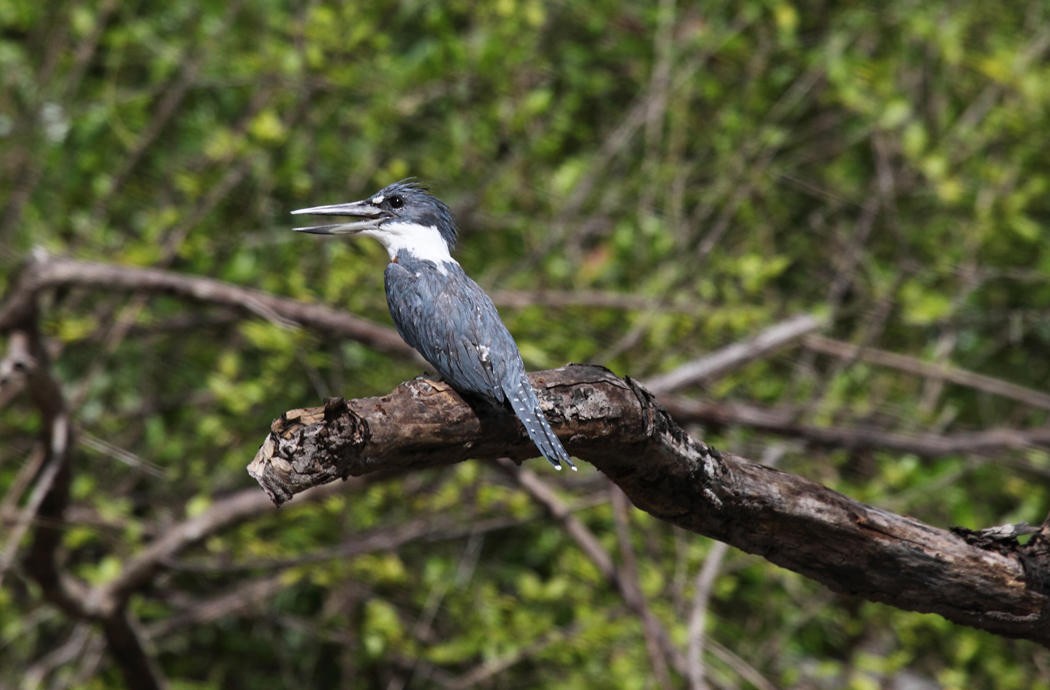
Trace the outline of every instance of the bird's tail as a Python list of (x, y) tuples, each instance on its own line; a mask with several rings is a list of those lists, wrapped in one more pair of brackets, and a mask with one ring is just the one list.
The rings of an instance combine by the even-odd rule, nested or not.
[(573, 470), (577, 469), (560, 440), (554, 433), (541, 409), (534, 390), (524, 375), (515, 390), (509, 391), (507, 397), (514, 412), (524, 426), (527, 433), (543, 456), (557, 469), (561, 471), (563, 463)]

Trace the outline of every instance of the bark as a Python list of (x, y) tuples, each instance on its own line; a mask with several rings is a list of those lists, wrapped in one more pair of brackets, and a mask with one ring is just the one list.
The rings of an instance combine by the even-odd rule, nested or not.
[[(948, 619), (1005, 636), (1029, 639), (1050, 647), (1050, 616), (1048, 612), (1050, 529), (1045, 525), (1025, 546), (1012, 539), (981, 538), (963, 530), (956, 533), (858, 502), (819, 484), (717, 450), (687, 435), (644, 388), (598, 367), (572, 366), (531, 375), (554, 428), (574, 456), (589, 462), (615, 482), (636, 506), (660, 519), (758, 555), (838, 591), (916, 611), (937, 613)], [(468, 458), (509, 457), (519, 461), (537, 454), (513, 416), (479, 406), (475, 410), (446, 384), (419, 378), (403, 384), (386, 396), (352, 400), (332, 399), (322, 407), (291, 410), (278, 419), (248, 469), (277, 505), (309, 487), (350, 476), (459, 462)]]

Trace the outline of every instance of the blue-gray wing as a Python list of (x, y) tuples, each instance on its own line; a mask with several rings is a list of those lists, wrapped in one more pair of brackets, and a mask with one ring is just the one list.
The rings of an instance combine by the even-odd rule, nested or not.
[(447, 382), (463, 392), (478, 394), (500, 403), (507, 400), (503, 384), (524, 370), (515, 342), (500, 319), (492, 302), (476, 283), (467, 276), (457, 264), (446, 264), (446, 274), (441, 274), (429, 262), (419, 266), (390, 263), (385, 274), (388, 303), (395, 326), (406, 342), (419, 351)]
[(499, 404), (509, 403), (542, 455), (558, 469), (564, 463), (574, 468), (569, 455), (549, 425), (527, 376), (516, 344), (488, 296), (457, 264), (446, 264), (444, 274), (428, 262), (388, 264), (385, 275), (388, 303), (395, 326), (404, 340), (422, 354), (447, 382), (461, 392), (478, 394)]

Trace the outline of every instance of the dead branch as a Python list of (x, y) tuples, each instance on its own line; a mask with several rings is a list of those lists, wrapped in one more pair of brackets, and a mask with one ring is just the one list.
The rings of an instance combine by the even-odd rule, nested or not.
[(896, 432), (879, 427), (858, 425), (829, 427), (806, 424), (798, 421), (799, 411), (764, 407), (728, 401), (707, 401), (671, 396), (662, 397), (660, 401), (676, 419), (683, 423), (696, 422), (721, 426), (728, 425), (742, 426), (801, 439), (818, 446), (851, 449), (878, 449), (915, 454), (924, 457), (939, 457), (952, 454), (990, 455), (1006, 451), (1050, 446), (1050, 427), (1023, 429), (1002, 428), (947, 434), (920, 432)]
[(392, 329), (326, 306), (276, 296), (214, 279), (157, 269), (129, 267), (40, 255), (27, 263), (0, 306), (0, 332), (10, 330), (33, 306), (38, 295), (46, 290), (67, 286), (136, 293), (169, 294), (194, 301), (226, 307), (242, 313), (252, 314), (284, 326), (296, 325), (359, 341), (379, 351), (402, 356), (416, 356)]
[(557, 495), (553, 488), (534, 473), (504, 458), (497, 460), (497, 466), (509, 476), (527, 493), (559, 522), (581, 550), (592, 562), (606, 579), (618, 590), (626, 605), (640, 619), (654, 675), (661, 687), (670, 687), (669, 662), (680, 673), (684, 673), (684, 662), (665, 629), (648, 605), (638, 582), (636, 571), (628, 572), (617, 566), (596, 535), (569, 508)]
[[(37, 583), (46, 599), (74, 619), (90, 620), (99, 624), (106, 639), (108, 648), (128, 686), (149, 689), (163, 687), (164, 681), (152, 658), (146, 651), (134, 620), (122, 606), (102, 612), (90, 596), (87, 584), (64, 570), (59, 560), (65, 512), (68, 506), (72, 473), (70, 451), (73, 439), (71, 420), (60, 384), (52, 375), (49, 358), (38, 328), (35, 301), (30, 300), (24, 308), (17, 312), (18, 318), (7, 325), (9, 332), (9, 352), (4, 361), (15, 363), (3, 367), (5, 373), (0, 385), (9, 380), (8, 370), (18, 373), (16, 378), (24, 378), (26, 389), (43, 422), (39, 444), (43, 454), (42, 468), (20, 524), (32, 525), (30, 544), (24, 558), (25, 573)], [(13, 551), (19, 544), (13, 540), (8, 546)]]
[(653, 393), (664, 394), (691, 384), (722, 375), (747, 363), (760, 358), (822, 327), (825, 323), (824, 319), (811, 314), (802, 314), (777, 323), (749, 339), (729, 346), (690, 362), (668, 373), (649, 378), (645, 386)]
[(963, 369), (925, 361), (909, 356), (870, 347), (863, 347), (811, 333), (801, 341), (804, 347), (815, 352), (849, 360), (859, 360), (934, 380), (952, 383), (1013, 400), (1040, 409), (1050, 409), (1050, 395), (1045, 393), (1000, 379), (987, 376)]
[[(1047, 584), (1046, 529), (1024, 546), (970, 544), (961, 536), (858, 503), (814, 483), (717, 452), (687, 436), (643, 388), (593, 367), (571, 367), (534, 376), (556, 411), (555, 424), (575, 454), (590, 461), (614, 481), (638, 507), (682, 527), (721, 540), (813, 578), (832, 588), (913, 610), (937, 612), (956, 621), (1006, 635), (1048, 642), (1045, 607)], [(331, 402), (323, 408), (289, 411), (278, 421), (249, 469), (278, 503), (309, 488), (347, 476), (456, 462), (471, 457), (532, 457), (534, 450), (512, 418), (491, 410), (474, 410), (445, 385), (418, 379), (381, 398)], [(360, 340), (380, 350), (408, 355), (409, 349), (392, 330), (320, 305), (306, 304), (209, 279), (168, 272), (37, 256), (14, 281), (0, 310), (0, 332), (10, 333), (9, 346), (19, 348), (31, 337), (37, 342), (29, 359), (16, 354), (5, 360), (5, 374), (13, 381), (47, 371), (47, 357), (35, 332), (36, 299), (44, 291), (63, 286), (169, 294), (286, 324), (292, 323)], [(122, 610), (127, 596), (151, 577), (162, 560), (196, 542), (193, 531), (178, 530), (142, 552), (116, 580), (93, 591), (58, 571), (54, 559), (68, 478), (69, 421), (56, 383), (45, 378), (26, 386), (44, 417), (50, 455), (42, 459), (37, 479), (40, 496), (29, 505), (37, 524), (25, 562), (52, 602), (76, 618), (103, 622), (116, 642), (127, 642), (136, 625)], [(738, 424), (802, 437), (826, 445), (893, 449), (930, 455), (956, 452), (989, 454), (1005, 449), (1050, 444), (1050, 430), (995, 430), (950, 436), (890, 433), (880, 429), (832, 429), (799, 425), (791, 413), (670, 398), (666, 401), (679, 418)], [(263, 504), (248, 499), (243, 506), (215, 506), (232, 513), (204, 527), (205, 533), (259, 512)], [(126, 649), (145, 649), (137, 642)]]
[[(1007, 636), (1028, 639), (1050, 646), (1049, 558), (1041, 534), (1026, 545), (996, 543), (993, 547), (979, 546), (952, 532), (860, 503), (814, 482), (717, 451), (687, 435), (642, 387), (598, 367), (571, 366), (532, 375), (556, 431), (574, 455), (590, 462), (617, 484), (637, 507), (685, 529), (723, 541), (813, 579), (832, 589), (910, 610), (937, 613), (953, 621)], [(536, 454), (520, 426), (508, 415), (485, 409), (474, 410), (447, 385), (417, 378), (378, 398), (330, 401), (323, 407), (290, 411), (277, 420), (248, 470), (277, 504), (312, 486), (374, 471), (446, 464), (466, 459), (507, 456), (521, 461)]]

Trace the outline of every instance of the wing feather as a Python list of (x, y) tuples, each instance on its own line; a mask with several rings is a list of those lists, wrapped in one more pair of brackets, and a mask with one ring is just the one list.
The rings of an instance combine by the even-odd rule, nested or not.
[(498, 404), (509, 403), (540, 452), (558, 469), (564, 463), (575, 469), (566, 451), (541, 410), (534, 390), (529, 382), (516, 343), (500, 318), (490, 298), (458, 265), (447, 265), (444, 275), (433, 267), (417, 270), (392, 262), (386, 269), (386, 290), (391, 314), (398, 331), (407, 343), (419, 351), (446, 381), (462, 392), (480, 395)]

